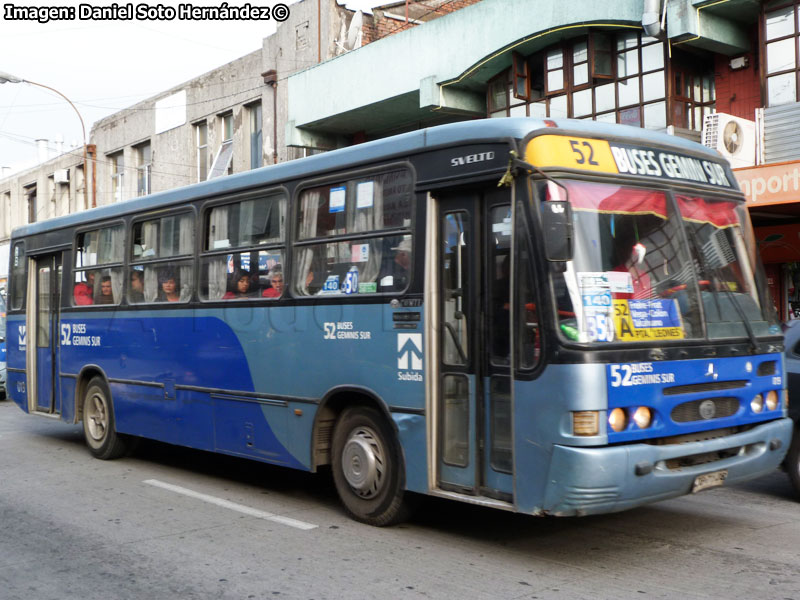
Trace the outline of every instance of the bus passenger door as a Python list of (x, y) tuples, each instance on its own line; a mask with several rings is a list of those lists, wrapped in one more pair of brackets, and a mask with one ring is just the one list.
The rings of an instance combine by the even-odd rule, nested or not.
[(61, 285), (61, 255), (49, 255), (34, 258), (35, 269), (31, 269), (30, 276), (34, 278), (33, 285), (35, 303), (28, 310), (28, 351), (33, 353), (33, 364), (29, 366), (28, 376), (29, 402), (29, 409), (50, 414), (59, 412), (57, 386), (59, 381), (58, 372), (58, 355), (59, 339), (58, 328)]
[(460, 193), (436, 193), (436, 215), (437, 277), (433, 326), (437, 333), (435, 345), (437, 376), (435, 392), (434, 426), (436, 445), (436, 485), (445, 490), (511, 501), (513, 489), (511, 477), (510, 350), (509, 290), (510, 286), (511, 216), (509, 190), (493, 188), (481, 190), (470, 189)]

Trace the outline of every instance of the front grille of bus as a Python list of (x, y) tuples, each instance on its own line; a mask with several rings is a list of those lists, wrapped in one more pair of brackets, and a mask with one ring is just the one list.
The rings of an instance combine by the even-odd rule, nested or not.
[[(674, 422), (683, 423), (708, 420), (731, 416), (738, 411), (740, 403), (738, 398), (732, 397), (721, 397), (717, 398), (701, 399), (680, 404), (674, 407), (671, 413), (671, 417)], [(713, 401), (714, 407), (713, 416), (706, 418), (702, 416), (700, 408), (701, 404)]]
[(663, 394), (667, 396), (694, 393), (709, 392), (726, 390), (743, 388), (748, 384), (747, 380), (734, 380), (730, 381), (726, 381), (702, 383), (677, 386), (668, 387), (663, 390)]
[(660, 438), (656, 438), (648, 440), (642, 440), (643, 443), (660, 446), (667, 445), (679, 445), (702, 441), (714, 440), (748, 431), (757, 425), (754, 424), (741, 426), (722, 428), (718, 429), (695, 432)]
[(758, 365), (757, 371), (757, 376), (767, 376), (776, 374), (777, 370), (777, 361), (766, 361)]
[(746, 454), (754, 450), (756, 445), (747, 445), (692, 455), (669, 459), (664, 461), (664, 466), (671, 470), (678, 470), (682, 468), (690, 467), (712, 463), (742, 454)]

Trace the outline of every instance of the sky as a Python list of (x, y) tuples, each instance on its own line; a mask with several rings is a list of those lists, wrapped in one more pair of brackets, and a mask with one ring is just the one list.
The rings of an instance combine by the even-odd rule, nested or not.
[[(140, 19), (105, 21), (88, 18), (41, 23), (34, 20), (9, 20), (3, 11), (0, 15), (0, 72), (56, 89), (73, 103), (84, 120), (87, 138), (95, 121), (261, 48), (263, 39), (275, 31), (276, 20), (231, 21), (205, 21)], [(56, 139), (64, 140), (63, 151), (83, 145), (83, 137), (79, 117), (69, 103), (53, 92), (28, 83), (0, 84), (0, 167), (9, 167), (14, 171), (33, 166), (39, 162), (37, 139), (49, 139), (50, 157), (57, 156)], [(77, 7), (81, 4), (97, 7), (112, 5), (109, 0), (55, 0), (48, 3), (35, 0), (3, 0), (0, 9), (10, 3), (17, 7)], [(130, 0), (134, 8), (177, 7), (179, 3), (168, 0)], [(347, 0), (347, 8), (366, 8), (385, 3), (370, 0)], [(183, 0), (195, 6), (220, 6), (223, 1)], [(273, 6), (278, 0), (249, 0), (252, 6)], [(247, 3), (240, 0), (227, 0), (230, 7)], [(307, 0), (283, 0), (290, 10), (294, 3)], [(128, 0), (117, 0), (123, 7)]]

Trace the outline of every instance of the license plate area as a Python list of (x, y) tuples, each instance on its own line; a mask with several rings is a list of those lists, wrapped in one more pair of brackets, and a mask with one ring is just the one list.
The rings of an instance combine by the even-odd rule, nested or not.
[(692, 490), (692, 493), (696, 493), (703, 490), (723, 485), (728, 473), (727, 469), (718, 471), (700, 475), (694, 479)]

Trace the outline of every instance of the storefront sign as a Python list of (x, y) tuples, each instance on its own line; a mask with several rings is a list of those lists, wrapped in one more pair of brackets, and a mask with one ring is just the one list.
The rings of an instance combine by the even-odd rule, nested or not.
[(733, 170), (734, 175), (738, 181), (747, 200), (749, 206), (787, 203), (800, 201), (800, 161), (795, 162), (777, 163), (755, 167)]

